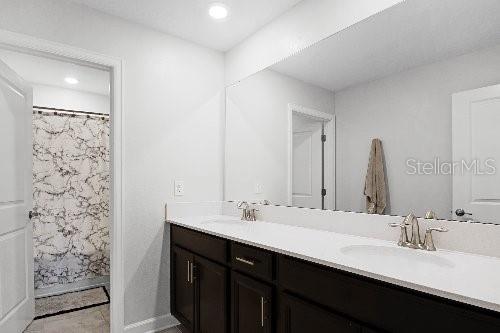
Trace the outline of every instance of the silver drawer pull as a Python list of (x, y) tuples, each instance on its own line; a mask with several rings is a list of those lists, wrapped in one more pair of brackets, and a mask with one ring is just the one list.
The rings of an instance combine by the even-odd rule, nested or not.
[(253, 266), (256, 264), (252, 261), (248, 260), (238, 257), (237, 257), (234, 259), (245, 264), (252, 266)]

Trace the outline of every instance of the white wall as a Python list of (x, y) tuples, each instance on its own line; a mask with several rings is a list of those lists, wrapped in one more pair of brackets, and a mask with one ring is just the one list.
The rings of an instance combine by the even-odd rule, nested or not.
[[(234, 85), (227, 88), (226, 95), (227, 102), (226, 111), (226, 135), (225, 200), (269, 200), (274, 204), (286, 204), (288, 198), (287, 194), (288, 138), (288, 104), (291, 103), (333, 114), (334, 106), (334, 99), (333, 92), (308, 84), (270, 70), (264, 70)], [(260, 184), (262, 193), (256, 193), (256, 184)]]
[(403, 0), (304, 0), (288, 11), (255, 33), (237, 46), (226, 53), (226, 84), (231, 84), (276, 63), (297, 52), (354, 24), (396, 4)]
[(432, 162), (436, 156), (447, 162), (452, 160), (451, 123), (452, 118), (451, 103), (452, 93), (500, 83), (500, 46), (475, 53), (457, 57), (397, 74), (375, 81), (366, 83), (335, 93), (335, 108), (337, 124), (337, 209), (343, 210), (364, 211), (365, 205), (363, 190), (371, 139), (377, 137), (382, 140), (386, 163), (390, 200), (390, 213), (404, 215), (413, 212), (421, 216), (428, 210), (434, 210), (441, 218), (449, 218), (452, 207), (452, 177), (447, 175), (431, 176), (407, 175), (406, 159), (411, 158)]
[(109, 114), (110, 106), (110, 100), (109, 96), (56, 87), (45, 85), (33, 84), (33, 105), (38, 106), (65, 109), (89, 112)]
[[(132, 323), (169, 313), (169, 250), (168, 233), (164, 232), (163, 204), (168, 200), (181, 199), (185, 201), (222, 199), (222, 135), (224, 92), (224, 58), (222, 54), (193, 44), (66, 1), (54, 0), (2, 0), (0, 15), (0, 28), (22, 33), (121, 58), (124, 62), (123, 74), (124, 136), (124, 197), (125, 313), (125, 323)], [(185, 180), (185, 197), (173, 198), (173, 179)]]

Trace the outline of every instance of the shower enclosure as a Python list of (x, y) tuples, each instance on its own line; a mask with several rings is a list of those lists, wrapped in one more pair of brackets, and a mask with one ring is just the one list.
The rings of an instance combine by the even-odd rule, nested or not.
[(34, 269), (36, 289), (68, 284), (108, 276), (110, 271), (109, 201), (110, 178), (109, 115), (42, 108), (35, 108), (33, 114), (33, 206), (35, 215), (32, 220), (34, 233)]

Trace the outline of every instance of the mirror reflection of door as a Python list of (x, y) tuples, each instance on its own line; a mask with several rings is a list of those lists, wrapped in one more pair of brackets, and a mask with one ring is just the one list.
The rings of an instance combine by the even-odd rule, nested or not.
[(453, 218), (461, 220), (470, 220), (488, 223), (499, 223), (498, 218), (500, 214), (500, 173), (497, 169), (500, 161), (500, 132), (497, 127), (500, 122), (500, 85), (487, 87), (458, 93), (453, 95), (453, 121), (452, 125), (453, 139), (453, 161), (458, 164), (454, 167), (453, 184)]
[(322, 138), (324, 130), (324, 124), (322, 121), (309, 118), (299, 114), (294, 114), (292, 119), (293, 125), (293, 134), (292, 139), (293, 143), (292, 160), (292, 205), (295, 206), (320, 209), (324, 207), (322, 191), (324, 187), (324, 152)]

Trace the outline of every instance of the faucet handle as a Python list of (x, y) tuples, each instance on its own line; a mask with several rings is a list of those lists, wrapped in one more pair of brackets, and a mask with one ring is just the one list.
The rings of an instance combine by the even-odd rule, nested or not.
[(448, 232), (449, 230), (445, 228), (441, 227), (430, 227), (432, 228), (428, 228), (427, 227), (424, 241), (423, 248), (428, 251), (436, 251), (436, 248), (433, 241), (432, 233), (433, 231), (442, 232)]
[(244, 201), (239, 201), (237, 204), (237, 208), (240, 209), (248, 209), (249, 207), (249, 206), (248, 202)]
[(239, 203), (238, 201), (237, 208), (241, 210), (242, 210), (242, 214), (241, 219), (242, 221), (246, 221), (248, 220), (248, 216), (249, 206), (248, 202), (244, 201), (240, 201)]
[(396, 227), (400, 227), (401, 229), (400, 237), (398, 241), (398, 246), (406, 246), (409, 242), (407, 232), (407, 227), (410, 225), (403, 222), (404, 223), (390, 223), (388, 224), (389, 226), (394, 228)]

